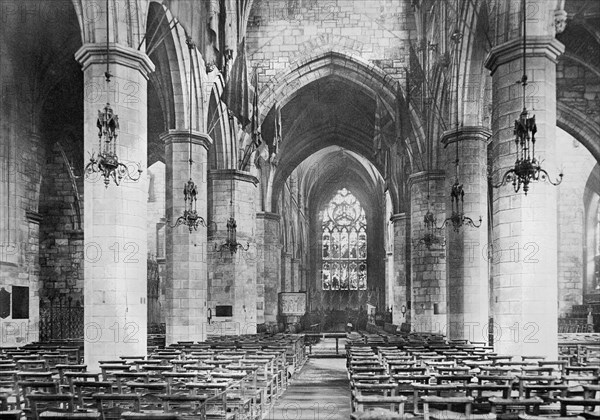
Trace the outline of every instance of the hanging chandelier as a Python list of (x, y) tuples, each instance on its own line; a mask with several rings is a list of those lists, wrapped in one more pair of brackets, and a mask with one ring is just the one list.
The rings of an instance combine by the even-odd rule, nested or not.
[(237, 234), (236, 230), (237, 228), (237, 224), (235, 219), (233, 215), (228, 219), (226, 226), (227, 228), (227, 235), (225, 243), (221, 244), (218, 249), (221, 253), (225, 250), (229, 251), (231, 255), (236, 254), (238, 249), (242, 249), (243, 251), (247, 251), (251, 245), (247, 242), (245, 246), (238, 242), (237, 241)]
[(107, 103), (103, 110), (99, 110), (96, 125), (99, 130), (98, 137), (99, 137), (98, 154), (92, 153), (89, 161), (84, 169), (86, 179), (88, 179), (96, 174), (100, 174), (103, 178), (106, 189), (112, 180), (118, 186), (124, 177), (133, 181), (139, 181), (142, 171), (139, 164), (133, 163), (124, 163), (120, 161), (116, 153), (117, 141), (119, 129), (119, 123), (118, 116), (114, 112), (108, 101), (109, 90), (108, 85), (112, 76), (109, 70), (110, 55), (109, 38), (109, 8), (107, 0), (106, 9), (106, 22), (107, 26), (106, 41), (106, 67), (105, 76), (107, 95)]
[[(442, 249), (441, 248), (445, 247), (446, 237), (439, 234), (441, 230), (437, 225), (435, 216), (428, 206), (430, 206), (429, 199), (429, 192), (427, 197), (428, 209), (423, 218), (423, 225), (425, 233), (414, 243), (415, 248), (423, 244), (428, 250)], [(429, 179), (428, 181), (428, 190), (429, 188)]]
[(445, 245), (445, 237), (439, 236), (436, 232), (440, 229), (437, 228), (434, 214), (428, 210), (424, 217), (424, 222), (425, 234), (417, 241), (416, 246), (423, 245), (429, 250), (435, 249), (434, 246), (438, 246), (442, 249)]
[(455, 141), (456, 145), (455, 166), (455, 181), (451, 188), (451, 193), (452, 211), (451, 216), (445, 219), (442, 225), (442, 229), (451, 224), (455, 232), (459, 231), (461, 227), (465, 225), (476, 228), (480, 227), (483, 219), (480, 215), (478, 223), (473, 221), (473, 219), (464, 215), (464, 197), (465, 193), (462, 184), (459, 179), (459, 99), (459, 89), (460, 69), (458, 60), (459, 56), (459, 45), (462, 35), (457, 28), (452, 35), (451, 39), (455, 44), (456, 85), (456, 100), (455, 104), (456, 136)]
[(237, 223), (235, 217), (235, 194), (234, 183), (235, 171), (231, 171), (231, 175), (230, 192), (231, 192), (230, 199), (230, 217), (226, 223), (227, 233), (225, 242), (219, 246), (215, 243), (215, 249), (221, 253), (225, 250), (228, 250), (232, 256), (240, 249), (247, 251), (251, 245), (247, 242), (245, 246), (237, 241)]
[[(482, 222), (482, 218), (480, 215), (478, 222), (473, 221), (473, 219), (464, 214), (464, 194), (463, 184), (459, 183), (458, 175), (451, 189), (452, 211), (452, 215), (443, 221), (442, 228), (443, 228), (451, 224), (455, 232), (458, 232), (462, 226), (466, 225), (475, 228), (479, 228)], [(457, 161), (457, 168), (458, 166), (458, 159)]]
[(192, 153), (192, 141), (193, 93), (194, 74), (192, 65), (193, 59), (192, 55), (195, 45), (190, 37), (187, 37), (186, 44), (188, 45), (190, 57), (190, 64), (189, 75), (190, 79), (189, 88), (189, 156), (188, 160), (189, 166), (189, 179), (184, 185), (183, 193), (184, 195), (184, 213), (175, 222), (175, 224), (170, 226), (173, 228), (183, 225), (188, 227), (190, 234), (201, 226), (207, 227), (206, 220), (197, 213), (197, 200), (198, 190), (196, 185), (192, 178), (192, 167), (194, 163)]
[(560, 184), (563, 177), (562, 173), (559, 174), (559, 178), (553, 181), (549, 178), (549, 174), (541, 167), (541, 163), (535, 156), (535, 148), (537, 128), (535, 119), (535, 115), (530, 116), (529, 112), (526, 107), (526, 89), (527, 85), (526, 60), (527, 27), (526, 20), (526, 0), (522, 0), (522, 7), (523, 33), (523, 48), (522, 52), (523, 66), (523, 75), (520, 81), (522, 87), (523, 105), (523, 109), (519, 117), (515, 122), (514, 126), (515, 144), (517, 149), (514, 168), (510, 169), (504, 174), (500, 183), (492, 185), (495, 189), (512, 182), (515, 193), (519, 192), (522, 186), (524, 194), (527, 195), (530, 182), (546, 181), (555, 186)]

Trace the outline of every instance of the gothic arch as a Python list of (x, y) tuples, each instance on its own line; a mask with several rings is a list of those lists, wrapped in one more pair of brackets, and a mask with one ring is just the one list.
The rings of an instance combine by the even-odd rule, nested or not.
[(224, 89), (224, 81), (221, 74), (217, 74), (214, 78), (209, 94), (209, 101), (207, 107), (207, 113), (205, 117), (205, 122), (208, 134), (213, 140), (213, 144), (209, 152), (209, 161), (210, 169), (231, 169), (236, 167), (237, 157), (237, 150), (234, 143), (229, 117), (225, 106), (220, 98)]
[(557, 126), (565, 131), (586, 147), (598, 162), (600, 162), (600, 137), (600, 127), (584, 114), (580, 111), (574, 108), (557, 101)]

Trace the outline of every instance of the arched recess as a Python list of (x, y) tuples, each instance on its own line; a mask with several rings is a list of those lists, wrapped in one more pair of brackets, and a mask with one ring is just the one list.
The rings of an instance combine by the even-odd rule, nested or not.
[[(148, 15), (148, 5), (155, 1), (141, 0), (109, 0), (110, 18), (111, 16), (110, 25), (112, 29), (110, 37), (110, 42), (115, 42), (133, 48), (138, 49), (139, 45), (143, 42), (146, 26), (146, 18)], [(76, 12), (81, 30), (81, 36), (83, 43), (97, 43), (106, 41), (106, 6), (104, 1), (98, 2), (92, 2), (85, 0), (71, 0)]]
[(225, 105), (220, 98), (224, 89), (224, 80), (219, 73), (214, 79), (210, 93), (209, 101), (207, 109), (206, 122), (207, 132), (214, 142), (209, 150), (209, 169), (232, 169), (236, 167), (237, 157), (237, 150), (234, 144), (229, 117)]
[(600, 262), (596, 262), (596, 237), (600, 232), (596, 232), (596, 227), (598, 222), (597, 218), (599, 213), (600, 205), (600, 164), (597, 163), (591, 173), (586, 184), (584, 195), (584, 207), (585, 211), (584, 224), (584, 248), (583, 252), (584, 270), (584, 276), (583, 293), (585, 301), (597, 301), (600, 296), (600, 282), (596, 283), (595, 277), (597, 268), (596, 264), (600, 264)]
[[(461, 20), (464, 29), (457, 60), (460, 67), (459, 73), (460, 77), (459, 84), (459, 122), (467, 126), (491, 126), (491, 108), (487, 105), (491, 104), (491, 77), (489, 72), (485, 67), (483, 63), (491, 47), (489, 36), (490, 25), (489, 20), (489, 14), (487, 2), (483, 1), (478, 3), (470, 2), (466, 3), (461, 11)], [(455, 119), (453, 117), (450, 125), (454, 124)], [(450, 114), (455, 113), (455, 109), (451, 109)], [(452, 104), (455, 99), (451, 98)]]
[[(385, 301), (385, 266), (384, 261), (385, 251), (383, 241), (378, 240), (384, 233), (384, 199), (383, 182), (381, 178), (374, 179), (367, 172), (362, 164), (353, 156), (349, 156), (347, 160), (339, 160), (337, 166), (329, 166), (315, 181), (307, 197), (310, 224), (309, 229), (309, 241), (311, 245), (309, 252), (309, 276), (307, 280), (307, 286), (312, 310), (323, 309), (343, 310), (347, 307), (354, 309), (364, 305), (369, 301), (374, 304), (378, 303), (382, 305)], [(367, 222), (367, 291), (357, 290), (323, 291), (321, 287), (321, 258), (322, 238), (320, 212), (341, 188), (347, 188), (357, 199), (365, 211)], [(326, 155), (322, 158), (331, 159), (331, 155)]]
[[(150, 1), (148, 7), (148, 32), (145, 41), (146, 50), (156, 67), (155, 72), (150, 75), (150, 80), (155, 86), (158, 92), (164, 117), (166, 129), (188, 130), (191, 125), (194, 130), (200, 132), (205, 132), (207, 100), (204, 90), (208, 82), (203, 59), (196, 48), (191, 53), (186, 42), (186, 34), (181, 25), (168, 24), (174, 19), (169, 10), (161, 3), (157, 1)], [(190, 79), (193, 75), (192, 98), (189, 94)], [(193, 120), (190, 124), (189, 107), (193, 107)], [(190, 74), (190, 59), (192, 68), (192, 74)]]
[[(278, 150), (279, 162), (277, 172), (283, 168), (284, 173), (275, 175), (275, 182), (269, 186), (266, 200), (272, 211), (276, 211), (278, 193), (281, 187), (281, 183), (297, 165), (314, 151), (333, 144), (337, 144), (365, 156), (383, 174), (383, 164), (373, 157), (373, 139), (374, 117), (377, 106), (383, 107), (383, 126), (389, 131), (388, 138), (390, 143), (397, 142), (399, 137), (405, 136), (413, 140), (417, 136), (409, 135), (411, 128), (409, 116), (415, 114), (408, 109), (397, 81), (378, 67), (362, 58), (348, 53), (330, 50), (325, 52), (320, 52), (295, 62), (287, 69), (267, 82), (261, 93), (261, 100), (259, 105), (263, 139), (269, 144), (270, 152), (275, 151), (272, 143), (276, 104), (281, 108), (283, 123), (283, 141)], [(300, 101), (313, 86), (320, 83), (336, 84), (355, 90), (364, 98), (368, 124), (361, 129), (351, 130), (333, 121), (325, 125), (309, 127), (300, 133), (293, 133), (294, 142), (287, 141), (290, 127), (286, 126), (285, 115), (286, 109), (291, 103)], [(394, 206), (398, 208), (398, 196), (397, 185), (393, 184)], [(396, 130), (396, 119), (402, 119), (403, 126)], [(310, 112), (310, 107), (305, 107), (301, 116)], [(413, 150), (421, 150), (421, 145), (411, 145)]]
[(558, 101), (557, 104), (557, 126), (567, 132), (589, 150), (598, 163), (600, 161), (600, 130), (599, 126), (579, 110), (568, 106)]

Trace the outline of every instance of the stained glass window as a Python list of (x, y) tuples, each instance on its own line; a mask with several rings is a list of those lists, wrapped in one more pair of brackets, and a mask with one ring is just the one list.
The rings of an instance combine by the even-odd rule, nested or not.
[(345, 188), (337, 192), (325, 209), (321, 212), (322, 230), (322, 290), (367, 290), (367, 241), (365, 212), (360, 203), (352, 193)]

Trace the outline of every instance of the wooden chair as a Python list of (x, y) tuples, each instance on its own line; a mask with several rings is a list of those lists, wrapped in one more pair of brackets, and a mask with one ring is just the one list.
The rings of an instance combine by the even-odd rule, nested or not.
[(355, 407), (355, 411), (370, 411), (382, 408), (397, 413), (402, 417), (404, 414), (404, 405), (408, 399), (404, 396), (394, 396), (372, 395), (356, 395), (354, 399)]
[(21, 420), (22, 414), (23, 416), (23, 411), (18, 409), (13, 409), (15, 410), (6, 410), (0, 411), (0, 420)]
[(86, 409), (95, 407), (95, 401), (92, 395), (101, 393), (110, 394), (112, 393), (114, 384), (112, 382), (100, 381), (71, 381), (71, 393), (76, 396), (80, 408)]
[(561, 416), (567, 416), (569, 406), (582, 406), (584, 412), (588, 411), (589, 412), (594, 411), (595, 407), (600, 406), (600, 399), (592, 398), (577, 398), (561, 397), (556, 398), (560, 403), (561, 406), (560, 411)]
[(121, 420), (178, 420), (181, 418), (177, 414), (161, 413), (146, 412), (142, 413), (128, 412), (124, 412), (121, 416)]
[(140, 412), (140, 407), (141, 403), (140, 396), (136, 394), (94, 394), (93, 397), (96, 402), (96, 408), (101, 414), (102, 420), (120, 420), (122, 412)]
[(80, 420), (97, 419), (101, 419), (101, 413), (97, 412), (84, 412), (64, 413), (48, 411), (40, 413), (39, 418), (41, 420)]
[(31, 411), (31, 419), (38, 420), (40, 415), (43, 411), (64, 412), (73, 413), (75, 407), (73, 394), (32, 394), (27, 396), (28, 405)]
[(166, 382), (150, 382), (146, 383), (134, 382), (127, 382), (127, 386), (131, 393), (138, 394), (140, 397), (140, 410), (157, 410), (162, 409), (162, 403), (158, 395), (167, 394), (168, 386)]
[(208, 395), (162, 395), (160, 397), (164, 405), (164, 411), (178, 415), (181, 420), (193, 420), (206, 418), (206, 402), (209, 397)]
[(528, 414), (539, 415), (540, 406), (544, 403), (542, 399), (538, 397), (533, 397), (528, 399), (520, 398), (501, 398), (493, 397), (488, 399), (491, 405), (491, 411), (495, 414), (502, 414), (508, 412), (513, 413), (512, 416), (518, 416), (518, 414)]
[(452, 396), (458, 392), (459, 388), (457, 385), (453, 384), (431, 385), (427, 384), (412, 383), (413, 393), (413, 414), (419, 414), (418, 404), (424, 396), (428, 396), (432, 393), (436, 393), (436, 396), (441, 396), (442, 393), (450, 394), (449, 397)]

